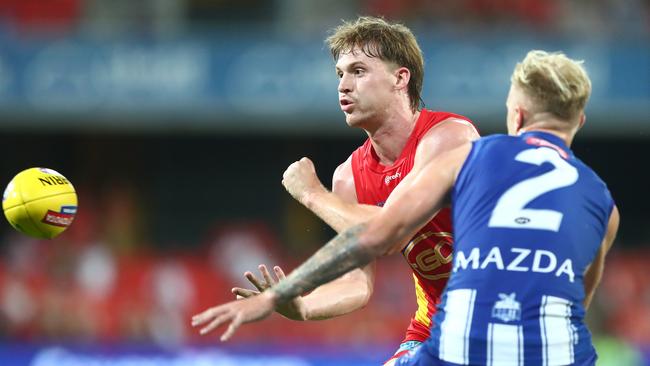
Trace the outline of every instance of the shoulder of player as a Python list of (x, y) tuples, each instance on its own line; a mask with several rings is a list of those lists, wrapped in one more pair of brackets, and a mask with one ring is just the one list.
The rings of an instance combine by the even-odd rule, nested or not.
[(418, 144), (416, 155), (426, 155), (433, 157), (439, 153), (476, 140), (480, 137), (475, 127), (467, 120), (456, 117), (451, 117), (442, 121), (430, 128), (427, 132), (423, 134)]
[(430, 128), (423, 136), (423, 138), (443, 138), (456, 137), (467, 138), (471, 141), (480, 137), (478, 131), (472, 122), (459, 116), (451, 116), (439, 122)]
[(353, 177), (352, 168), (352, 155), (350, 155), (344, 162), (337, 166), (335, 170), (333, 175), (333, 179), (348, 179)]
[(356, 192), (353, 172), (352, 167), (352, 154), (348, 159), (339, 165), (335, 170), (332, 179), (332, 191), (343, 198), (350, 200), (356, 201)]
[(421, 113), (423, 118), (429, 122), (426, 122), (432, 124), (431, 129), (442, 126), (452, 124), (457, 124), (464, 125), (468, 127), (472, 130), (478, 135), (479, 134), (478, 130), (470, 118), (462, 115), (444, 111), (434, 111), (426, 109), (422, 109)]

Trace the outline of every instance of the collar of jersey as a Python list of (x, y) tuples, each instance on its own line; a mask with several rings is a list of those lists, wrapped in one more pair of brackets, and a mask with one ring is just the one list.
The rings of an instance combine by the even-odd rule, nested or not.
[(540, 139), (545, 140), (557, 146), (565, 151), (569, 156), (573, 156), (573, 152), (571, 150), (566, 144), (563, 139), (551, 133), (540, 131), (528, 131), (521, 135), (522, 138), (529, 137), (535, 137)]

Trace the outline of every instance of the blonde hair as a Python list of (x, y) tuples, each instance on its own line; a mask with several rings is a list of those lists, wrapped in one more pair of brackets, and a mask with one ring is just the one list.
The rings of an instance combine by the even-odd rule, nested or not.
[(406, 67), (410, 72), (410, 77), (408, 88), (411, 109), (415, 111), (419, 109), (423, 82), (424, 66), (423, 55), (414, 35), (406, 26), (396, 23), (390, 23), (382, 18), (372, 17), (359, 17), (356, 21), (350, 22), (345, 21), (339, 26), (333, 29), (331, 34), (326, 40), (333, 58), (337, 61), (341, 53), (348, 53), (358, 46), (368, 57), (377, 57), (384, 61), (393, 63), (401, 67)]
[(591, 92), (591, 82), (583, 65), (583, 61), (577, 61), (569, 58), (561, 52), (551, 53), (539, 50), (534, 50), (529, 52), (523, 61), (517, 64), (511, 77), (511, 83), (521, 88), (538, 106), (542, 111), (549, 112), (562, 119), (569, 120), (577, 117), (584, 109)]

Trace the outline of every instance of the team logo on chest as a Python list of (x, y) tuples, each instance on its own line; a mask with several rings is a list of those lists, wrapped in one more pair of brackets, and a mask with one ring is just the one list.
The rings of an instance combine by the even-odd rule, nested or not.
[(428, 231), (416, 236), (406, 247), (403, 252), (404, 257), (412, 268), (416, 272), (422, 277), (429, 280), (437, 280), (450, 277), (451, 267), (449, 264), (452, 260), (452, 234), (445, 232), (438, 232)]

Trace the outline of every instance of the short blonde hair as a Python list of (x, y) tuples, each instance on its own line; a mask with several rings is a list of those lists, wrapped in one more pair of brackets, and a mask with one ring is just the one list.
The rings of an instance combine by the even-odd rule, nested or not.
[(569, 120), (575, 118), (583, 111), (591, 93), (591, 82), (583, 65), (583, 61), (577, 61), (569, 58), (561, 52), (551, 53), (539, 50), (534, 50), (529, 52), (523, 61), (517, 64), (511, 77), (511, 83), (521, 88), (537, 105), (542, 111), (549, 112), (562, 119)]
[(351, 22), (345, 22), (332, 30), (331, 34), (326, 40), (334, 59), (338, 60), (340, 54), (352, 51), (355, 47), (359, 47), (368, 57), (377, 57), (382, 60), (393, 63), (400, 67), (405, 67), (409, 70), (411, 75), (408, 86), (408, 92), (411, 110), (415, 111), (419, 109), (424, 75), (424, 64), (423, 55), (414, 35), (406, 26), (396, 23), (390, 23), (382, 18), (365, 16)]

